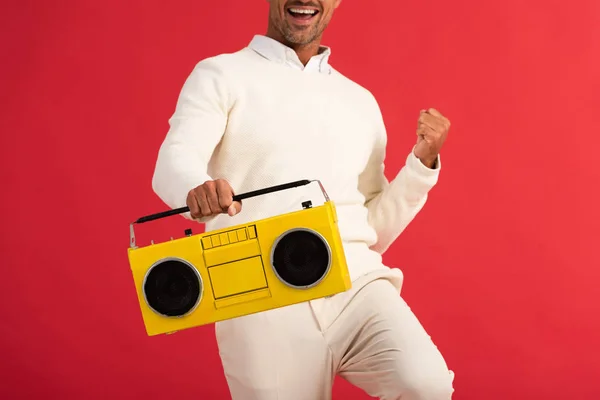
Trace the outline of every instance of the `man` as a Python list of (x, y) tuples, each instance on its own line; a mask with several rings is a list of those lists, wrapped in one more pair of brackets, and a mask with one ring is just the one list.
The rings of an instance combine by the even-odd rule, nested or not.
[(322, 33), (342, 0), (270, 0), (268, 34), (255, 36), (248, 47), (232, 54), (223, 54), (200, 61), (186, 80), (170, 123), (170, 129), (160, 149), (153, 179), (154, 192), (170, 207), (190, 206), (188, 217), (206, 224), (207, 231), (284, 213), (298, 205), (300, 189), (249, 199), (242, 204), (232, 201), (232, 195), (301, 179), (319, 179), (336, 205), (344, 248), (353, 282), (352, 289), (339, 295), (216, 323), (216, 335), (223, 366), (232, 397), (236, 400), (311, 400), (330, 399), (333, 379), (338, 374), (373, 397), (409, 400), (439, 400), (451, 398), (453, 377), (436, 347), (400, 295), (402, 272), (383, 265), (381, 256), (422, 208), (432, 187), (436, 184), (440, 168), (439, 152), (448, 133), (449, 121), (435, 109), (423, 110), (418, 117), (417, 140), (402, 169), (390, 183), (383, 174), (387, 135), (378, 104), (370, 92), (343, 76), (329, 64), (330, 49), (320, 44)]

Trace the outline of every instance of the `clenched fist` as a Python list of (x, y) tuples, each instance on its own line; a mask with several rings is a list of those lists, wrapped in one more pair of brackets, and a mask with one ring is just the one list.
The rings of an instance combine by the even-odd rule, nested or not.
[(218, 179), (213, 181), (208, 181), (192, 190), (188, 194), (186, 201), (187, 205), (190, 209), (190, 213), (193, 218), (197, 218), (208, 217), (227, 212), (230, 216), (234, 216), (241, 211), (241, 203), (233, 200), (233, 191), (228, 182), (222, 179)]
[(427, 110), (422, 110), (418, 122), (417, 134), (418, 138), (414, 153), (417, 158), (425, 165), (430, 168), (434, 167), (441, 148), (447, 137), (450, 126), (450, 121), (446, 118), (437, 110), (431, 108)]

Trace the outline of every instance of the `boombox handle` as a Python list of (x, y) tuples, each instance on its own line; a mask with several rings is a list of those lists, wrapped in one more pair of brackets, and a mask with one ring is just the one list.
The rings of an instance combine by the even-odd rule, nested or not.
[[(313, 182), (317, 182), (319, 185), (326, 201), (330, 200), (322, 184), (319, 180), (300, 180), (265, 188), (233, 196), (233, 201), (238, 201), (262, 195), (307, 185)], [(130, 244), (132, 248), (136, 247), (134, 228), (134, 224), (138, 224), (152, 221), (170, 216), (191, 211), (188, 206), (179, 208), (142, 217), (130, 224)]]

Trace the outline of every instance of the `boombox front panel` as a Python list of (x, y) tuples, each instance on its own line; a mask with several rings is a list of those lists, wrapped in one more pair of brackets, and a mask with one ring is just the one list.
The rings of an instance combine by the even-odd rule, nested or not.
[(258, 256), (224, 264), (210, 267), (208, 268), (214, 299), (218, 300), (237, 295), (268, 288), (268, 287), (261, 255)]
[[(145, 326), (149, 335), (167, 333), (332, 295), (349, 289), (351, 285), (341, 241), (336, 225), (335, 210), (331, 203), (307, 209), (247, 224), (191, 236), (167, 242), (130, 250), (129, 256)], [(194, 310), (187, 315), (178, 317), (168, 317), (160, 315), (149, 307), (144, 295), (143, 282), (151, 265), (167, 258), (178, 258), (187, 262), (195, 267), (201, 282), (201, 300)], [(327, 273), (311, 284), (298, 287), (281, 278), (302, 277), (302, 271), (296, 268), (283, 275), (276, 272), (272, 265), (274, 258), (297, 266), (310, 259), (310, 253), (322, 259), (313, 259), (316, 278), (322, 271)], [(322, 261), (326, 250), (328, 261), (326, 269)], [(286, 248), (285, 252), (275, 250), (278, 243)]]
[[(184, 329), (202, 322), (206, 318), (210, 319), (214, 318), (214, 307), (210, 306), (214, 300), (208, 272), (204, 265), (202, 250), (197, 236), (191, 236), (168, 242), (153, 245), (142, 248), (131, 250), (129, 255), (134, 280), (145, 326), (148, 334), (151, 335)], [(151, 266), (166, 259), (179, 259), (194, 266), (200, 278), (201, 286), (201, 300), (192, 313), (177, 317), (166, 317), (151, 309), (146, 299), (145, 292), (143, 286)]]
[[(333, 229), (334, 225), (331, 220), (327, 207), (318, 207), (301, 212), (280, 216), (276, 222), (270, 223), (256, 223), (257, 233), (263, 246), (261, 250), (265, 266), (265, 270), (268, 282), (273, 282), (270, 286), (274, 296), (294, 303), (320, 297), (324, 297), (339, 291), (338, 283), (343, 283), (335, 275), (341, 269), (340, 260), (344, 262), (343, 251), (337, 244), (335, 238), (337, 231)], [(326, 270), (327, 275), (314, 284), (307, 284), (305, 288), (298, 287), (291, 282), (285, 282), (273, 267), (274, 256), (277, 249), (277, 245), (281, 245), (288, 235), (292, 235), (299, 232), (304, 232), (310, 236), (317, 237), (325, 242), (326, 249), (329, 260)], [(327, 279), (333, 274), (335, 279)]]

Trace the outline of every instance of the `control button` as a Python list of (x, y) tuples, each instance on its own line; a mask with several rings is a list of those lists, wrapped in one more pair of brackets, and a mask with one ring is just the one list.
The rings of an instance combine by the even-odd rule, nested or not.
[(224, 245), (229, 244), (230, 242), (227, 233), (221, 233), (219, 236), (221, 244)]
[(247, 229), (243, 228), (238, 230), (237, 231), (238, 240), (243, 241), (243, 240), (247, 240), (247, 235), (246, 230)]
[(204, 248), (205, 249), (209, 249), (213, 246), (212, 245), (210, 237), (205, 237), (203, 238), (202, 239), (202, 244)]
[(219, 246), (221, 245), (219, 236), (218, 235), (215, 235), (211, 236), (211, 238), (213, 247)]
[(190, 228), (186, 229), (184, 233), (185, 233), (186, 236), (191, 236), (192, 234), (192, 229), (188, 229)]
[(234, 243), (237, 242), (237, 235), (235, 231), (232, 231), (228, 232), (228, 234), (230, 243)]
[(247, 228), (248, 232), (248, 236), (251, 240), (252, 239), (256, 238), (256, 230), (254, 225), (252, 226), (250, 226)]

